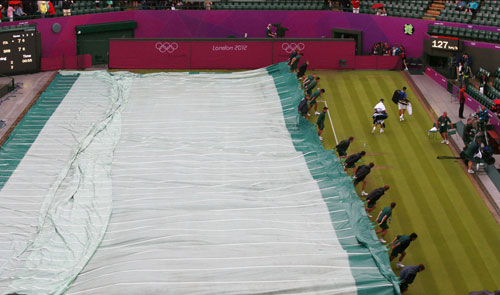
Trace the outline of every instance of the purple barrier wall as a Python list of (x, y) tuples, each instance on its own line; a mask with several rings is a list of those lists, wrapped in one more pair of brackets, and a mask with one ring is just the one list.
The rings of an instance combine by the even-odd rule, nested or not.
[[(135, 31), (135, 38), (227, 38), (228, 36), (243, 37), (246, 32), (249, 38), (265, 38), (265, 28), (268, 23), (279, 23), (288, 28), (287, 37), (292, 38), (331, 38), (331, 28), (340, 28), (363, 31), (363, 52), (368, 53), (375, 42), (386, 41), (392, 44), (401, 44), (405, 46), (409, 57), (421, 57), (423, 45), (422, 41), (427, 29), (427, 25), (434, 22), (417, 19), (409, 19), (328, 11), (251, 11), (247, 10), (225, 11), (172, 11), (168, 10), (154, 11), (128, 11), (31, 20), (26, 22), (1, 23), (0, 26), (24, 23), (38, 23), (38, 29), (42, 34), (42, 57), (55, 57), (63, 54), (72, 56), (76, 55), (76, 41), (75, 26), (80, 25), (131, 20), (137, 21), (138, 25)], [(412, 24), (414, 28), (414, 35), (404, 35), (404, 24)], [(59, 23), (63, 29), (58, 33), (53, 32), (51, 28), (54, 23)]]
[[(432, 78), (433, 80), (447, 90), (447, 80), (440, 74), (431, 68), (426, 66), (425, 72), (428, 76)], [(466, 95), (466, 100), (465, 104), (473, 110), (476, 110), (480, 109), (481, 105), (480, 103), (467, 94)], [(489, 116), (490, 118), (489, 123), (492, 124), (497, 132), (500, 133), (500, 119), (494, 114), (488, 110)], [(453, 92), (458, 92), (458, 87), (454, 86)]]
[(353, 64), (355, 60), (354, 51), (355, 43), (351, 41), (302, 40), (262, 39), (252, 40), (248, 39), (214, 40), (158, 39), (154, 40), (148, 39), (115, 39), (110, 41), (109, 68), (137, 68), (172, 69), (253, 69), (267, 66), (267, 65), (287, 60), (291, 53), (298, 47), (304, 54), (304, 60), (310, 60), (310, 69), (334, 69), (339, 68), (339, 59), (345, 59), (348, 65)]
[(401, 69), (402, 65), (401, 64), (401, 60), (400, 56), (355, 56), (355, 62), (354, 69), (362, 70), (363, 69), (379, 69), (390, 70)]

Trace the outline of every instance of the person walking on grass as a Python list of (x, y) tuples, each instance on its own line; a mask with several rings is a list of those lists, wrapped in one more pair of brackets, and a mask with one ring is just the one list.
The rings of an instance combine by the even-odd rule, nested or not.
[(399, 277), (400, 279), (400, 291), (403, 293), (407, 291), (409, 287), (410, 284), (412, 284), (418, 273), (424, 270), (425, 270), (425, 266), (422, 264), (418, 264), (420, 265), (413, 265), (405, 266), (400, 273)]
[(372, 162), (368, 164), (370, 165), (362, 165), (358, 167), (355, 167), (354, 172), (354, 174), (353, 183), (355, 187), (358, 183), (363, 182), (362, 186), (362, 190), (361, 194), (364, 195), (367, 193), (364, 190), (366, 186), (367, 183), (366, 178), (371, 171), (371, 170), (374, 166), (374, 162)]
[(317, 116), (321, 114), (317, 111), (318, 103), (317, 105), (317, 100), (324, 92), (325, 94), (325, 90), (323, 89), (320, 90), (318, 89), (310, 95), (310, 99), (309, 100), (310, 104), (309, 105), (309, 109), (313, 107), (314, 105), (314, 116), (315, 114)]
[(380, 133), (384, 133), (385, 124), (385, 120), (388, 116), (386, 112), (386, 108), (384, 104), (384, 99), (380, 99), (379, 103), (374, 107), (374, 113), (372, 117), (374, 126), (372, 130), (372, 133), (374, 133), (376, 129), (377, 125), (380, 125)]
[(449, 144), (448, 137), (448, 129), (454, 128), (453, 127), (453, 125), (451, 121), (447, 115), (447, 112), (444, 112), (443, 115), (438, 118), (436, 125), (439, 130), (440, 134), (442, 135), (443, 141), (440, 143)]
[(323, 140), (323, 137), (321, 136), (324, 128), (324, 123), (327, 111), (328, 111), (328, 107), (324, 107), (323, 110), (323, 111), (319, 116), (317, 120), (316, 124), (318, 127), (318, 135), (320, 140)]
[(409, 101), (407, 98), (406, 87), (403, 87), (401, 91), (400, 90), (400, 94), (398, 102), (398, 112), (400, 121), (404, 121), (404, 114), (408, 106), (409, 102)]
[(401, 255), (395, 267), (402, 268), (405, 266), (401, 263), (402, 261), (406, 255), (406, 250), (413, 240), (414, 241), (418, 237), (416, 233), (413, 233), (409, 235), (398, 235), (390, 244), (392, 247), (392, 251), (389, 258), (390, 260), (391, 261), (398, 256)]
[(304, 88), (307, 93), (311, 95), (313, 90), (318, 84), (320, 82), (320, 78), (318, 76), (317, 78), (313, 80), (304, 86), (306, 87)]
[[(367, 212), (369, 217), (373, 217), (368, 214), (375, 209), (376, 207), (376, 203), (385, 193), (390, 188), (389, 185), (384, 185), (386, 186), (375, 189), (368, 194), (366, 196), (367, 206), (366, 210)], [(364, 196), (363, 193), (362, 196)]]
[(299, 68), (297, 73), (297, 77), (299, 80), (303, 79), (304, 76), (306, 71), (309, 64), (309, 61), (307, 61), (303, 63)]
[(348, 168), (353, 168), (357, 167), (355, 165), (364, 155), (365, 157), (366, 152), (364, 151), (359, 152), (361, 153), (357, 153), (353, 154), (346, 158), (345, 162), (344, 163), (344, 171), (347, 171)]
[(354, 140), (354, 137), (350, 137), (347, 139), (343, 140), (337, 144), (335, 148), (338, 154), (339, 158), (344, 159), (347, 157), (347, 153), (346, 152), (350, 145)]
[(383, 245), (387, 242), (382, 238), (387, 234), (388, 227), (389, 229), (388, 223), (392, 214), (392, 210), (395, 208), (396, 204), (397, 203), (393, 202), (389, 206), (384, 208), (379, 214), (376, 220), (378, 225), (381, 228), (375, 232), (378, 234), (381, 233), (379, 240)]

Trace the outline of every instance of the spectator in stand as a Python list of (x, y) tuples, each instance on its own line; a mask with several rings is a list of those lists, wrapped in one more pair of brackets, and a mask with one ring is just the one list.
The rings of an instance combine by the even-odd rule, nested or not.
[(211, 8), (212, 2), (210, 1), (205, 1), (204, 4), (205, 10), (211, 10)]
[(0, 4), (0, 22), (1, 24), (2, 20), (3, 14), (2, 16), (3, 5)]
[(457, 3), (457, 7), (456, 9), (460, 11), (465, 11), (467, 4), (465, 1), (460, 1)]
[(467, 6), (467, 11), (472, 13), (474, 15), (476, 14), (478, 7), (478, 2), (477, 4), (476, 0), (472, 0)]
[(456, 66), (457, 77), (456, 81), (460, 81), (460, 83), (463, 79), (463, 66), (461, 61), (459, 61), (457, 67)]
[(50, 16), (54, 16), (55, 14), (55, 9), (51, 1), (47, 1), (48, 9), (48, 13)]
[(425, 266), (422, 264), (417, 265), (419, 266), (415, 265), (411, 266), (411, 265), (404, 267), (401, 272), (399, 278), (400, 276), (400, 289), (402, 293), (406, 292), (408, 290), (409, 286), (413, 282), (416, 277), (417, 273), (422, 271), (425, 270)]
[(408, 71), (407, 61), (406, 57), (406, 53), (404, 49), (405, 48), (401, 46), (402, 49), (400, 49), (401, 51), (401, 56), (402, 64), (405, 70)]
[(466, 87), (467, 86), (463, 85), (459, 92), (459, 105), (460, 103), (459, 112), (459, 118), (464, 119), (466, 118), (463, 115), (465, 100), (465, 91)]
[(13, 13), (17, 16), (25, 16), (26, 14), (26, 12), (25, 14), (21, 6), (20, 5), (16, 5), (15, 8), (15, 12)]
[(62, 6), (63, 12), (63, 16), (71, 16), (71, 8), (73, 4), (73, 1), (69, 0), (64, 0)]
[(108, 0), (107, 2), (106, 0), (107, 8), (111, 8), (113, 4), (113, 1), (112, 0)]
[(353, 13), (359, 13), (360, 0), (352, 0)]
[(9, 4), (7, 10), (7, 17), (8, 17), (10, 22), (13, 22), (14, 17), (14, 13), (15, 9)]

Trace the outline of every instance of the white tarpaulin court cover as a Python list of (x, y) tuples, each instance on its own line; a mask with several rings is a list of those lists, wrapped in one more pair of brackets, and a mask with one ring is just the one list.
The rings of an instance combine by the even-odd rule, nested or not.
[(297, 115), (297, 106), (303, 96), (296, 78), (283, 63), (257, 70), (231, 73), (165, 73), (142, 75), (123, 72), (68, 72), (59, 74), (20, 123), (0, 152), (0, 293), (5, 294), (202, 294), (399, 294), (396, 278), (390, 267), (386, 251), (377, 239), (351, 183), (332, 151), (324, 151), (312, 124)]

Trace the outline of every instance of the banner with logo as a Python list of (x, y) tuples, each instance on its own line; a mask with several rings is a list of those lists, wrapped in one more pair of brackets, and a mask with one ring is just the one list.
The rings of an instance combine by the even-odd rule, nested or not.
[(298, 50), (305, 54), (300, 63), (310, 61), (309, 69), (335, 69), (340, 67), (339, 60), (345, 60), (348, 66), (354, 67), (355, 61), (354, 51), (355, 47), (354, 41), (339, 41), (334, 39), (322, 40), (262, 39), (255, 40), (243, 39), (221, 40), (159, 40), (137, 39), (117, 39), (110, 40), (109, 67), (126, 69), (141, 68), (164, 69), (253, 69), (262, 67), (287, 60), (292, 52)]
[(164, 41), (160, 40), (156, 41), (151, 40), (131, 41), (122, 41), (112, 40), (110, 43), (109, 68), (119, 68), (136, 69), (140, 68), (161, 69), (190, 69), (190, 42)]

